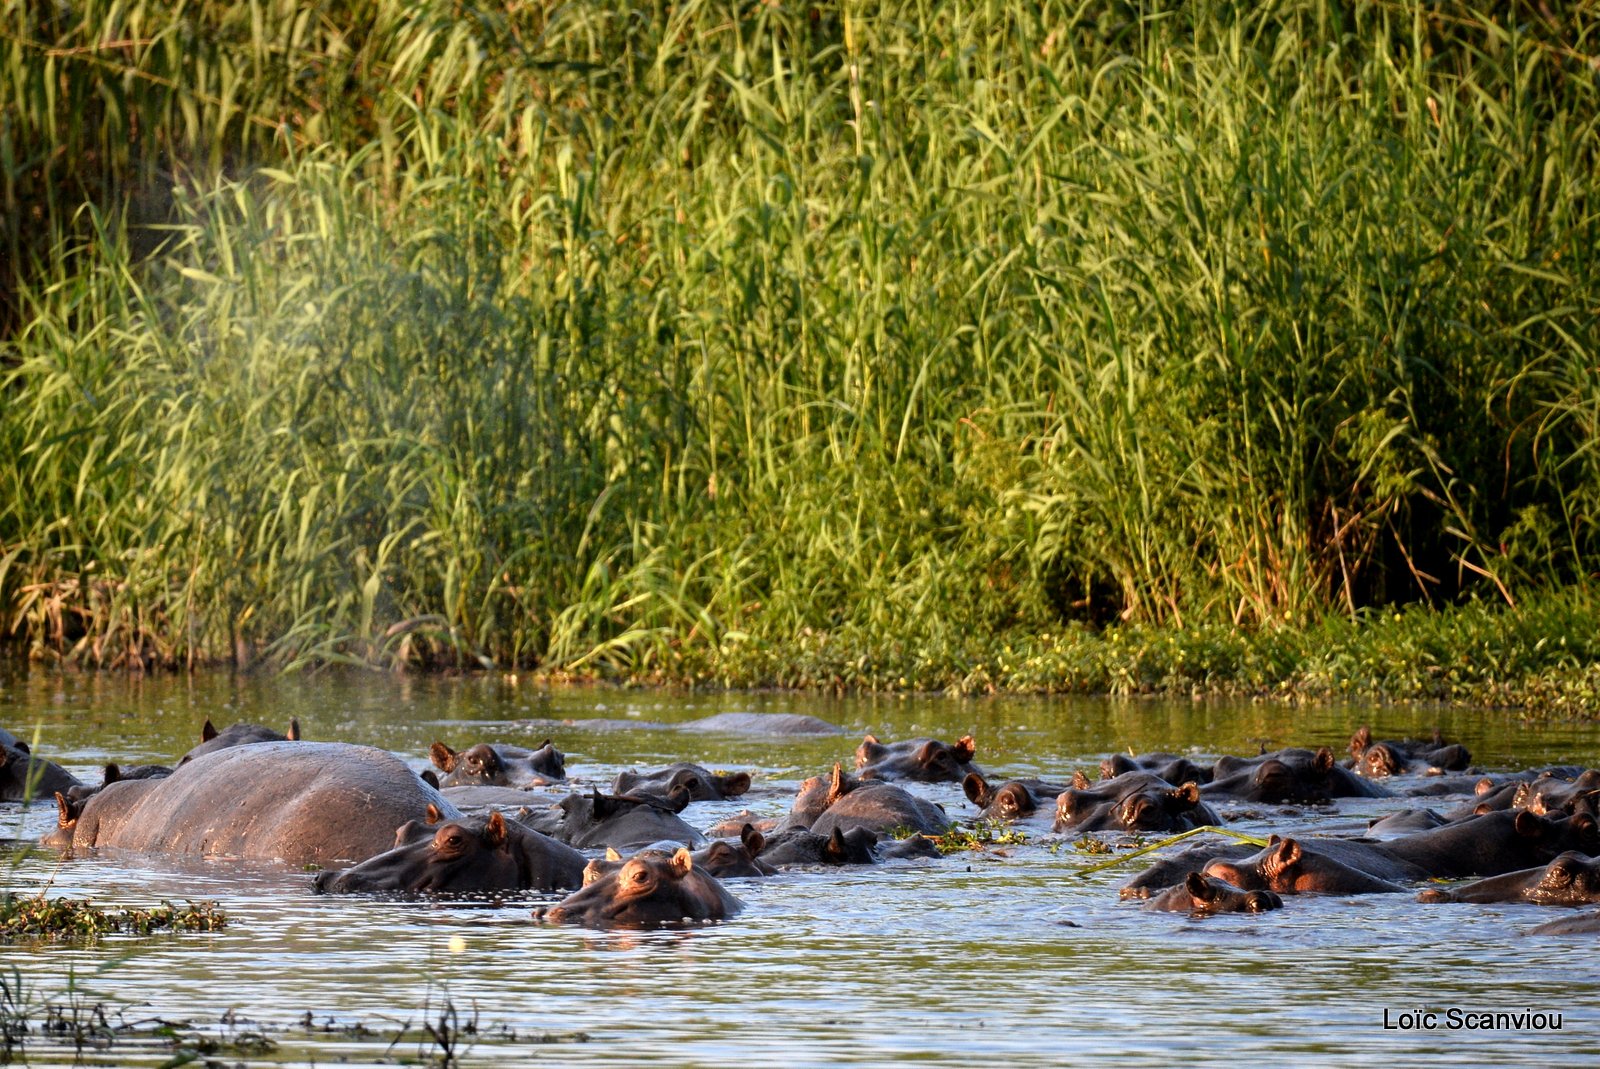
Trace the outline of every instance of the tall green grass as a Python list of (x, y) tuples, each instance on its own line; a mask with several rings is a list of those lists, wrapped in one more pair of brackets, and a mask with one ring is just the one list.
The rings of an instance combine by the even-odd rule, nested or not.
[(962, 684), (997, 641), (1115, 623), (1142, 628), (1305, 627), (1395, 601), (1520, 603), (1544, 587), (1588, 583), (1597, 546), (1596, 27), (1593, 13), (1398, 3), (970, 4), (465, 6), (440, 0), (223, 4), (98, 0), (47, 8), (4, 3), (6, 326), (0, 368), (0, 608), (38, 653), (94, 664), (361, 662), (482, 665), (806, 682), (806, 650), (852, 649), (864, 681)]

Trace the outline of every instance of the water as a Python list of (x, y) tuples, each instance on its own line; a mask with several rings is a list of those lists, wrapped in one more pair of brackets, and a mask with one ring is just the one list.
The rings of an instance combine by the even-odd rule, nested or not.
[[(111, 855), (59, 864), (47, 855), (22, 856), (3, 877), (10, 888), (133, 906), (168, 899), (216, 899), (231, 919), (217, 934), (103, 939), (93, 945), (4, 945), (0, 966), (37, 1021), (49, 1002), (81, 1021), (96, 1003), (135, 1032), (82, 1056), (91, 1063), (160, 1065), (172, 1055), (155, 1022), (219, 1043), (222, 1063), (380, 1063), (436, 1057), (442, 1047), (420, 1030), (431, 1023), (469, 1064), (886, 1064), (910, 1061), (1044, 1065), (1112, 1056), (1122, 1065), (1236, 1065), (1242, 1058), (1346, 1064), (1536, 1062), (1600, 1053), (1593, 936), (1527, 939), (1526, 930), (1563, 912), (1531, 906), (1420, 906), (1411, 895), (1289, 899), (1281, 912), (1196, 920), (1119, 901), (1114, 890), (1138, 865), (1078, 878), (1073, 871), (1090, 860), (1067, 842), (1022, 845), (922, 862), (730, 883), (748, 909), (731, 923), (687, 931), (604, 933), (532, 924), (530, 908), (554, 899), (533, 894), (507, 903), (409, 903), (312, 896), (309, 875), (268, 866)], [(1255, 753), (1261, 744), (1343, 744), (1360, 722), (1389, 738), (1441, 729), (1467, 743), (1483, 768), (1600, 762), (1600, 727), (1586, 723), (1527, 727), (1505, 713), (1210, 703), (1067, 700), (828, 699), (782, 694), (670, 694), (602, 689), (548, 691), (507, 677), (402, 679), (383, 677), (128, 679), (12, 671), (0, 677), (0, 721), (85, 777), (106, 761), (170, 761), (196, 741), (204, 719), (284, 726), (297, 715), (308, 738), (379, 744), (423, 767), (428, 743), (557, 741), (571, 776), (606, 784), (618, 770), (683, 759), (756, 773), (757, 789), (736, 803), (696, 803), (684, 816), (704, 825), (741, 808), (785, 812), (796, 781), (848, 756), (864, 731), (887, 738), (976, 734), (979, 764), (992, 774), (1064, 778), (1115, 750)], [(725, 711), (802, 712), (841, 725), (845, 736), (789, 740), (705, 735), (659, 727)], [(1422, 1007), (1561, 1012), (1562, 1031), (1384, 1028)], [(1240, 823), (1241, 830), (1356, 823), (1395, 804), (1365, 800), (1340, 810)], [(53, 808), (4, 806), (0, 817), (18, 838), (36, 836), (54, 821)], [(33, 1064), (72, 1062), (74, 1043), (31, 1033), (24, 1051)], [(925, 789), (955, 816), (973, 816), (955, 784)]]

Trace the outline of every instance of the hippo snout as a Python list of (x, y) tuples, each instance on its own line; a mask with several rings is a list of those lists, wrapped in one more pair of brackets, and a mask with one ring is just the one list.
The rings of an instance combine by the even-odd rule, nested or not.
[(316, 875), (313, 882), (313, 888), (316, 893), (321, 894), (332, 893), (336, 891), (335, 882), (340, 874), (340, 870), (323, 870)]

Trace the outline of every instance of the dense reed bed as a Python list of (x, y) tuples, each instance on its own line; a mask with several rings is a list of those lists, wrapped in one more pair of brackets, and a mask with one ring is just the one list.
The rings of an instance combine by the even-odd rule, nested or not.
[(496, 665), (650, 678), (843, 686), (1349, 691), (1520, 702), (1590, 690), (1599, 612), (1590, 595), (1600, 501), (1596, 163), (1600, 40), (1592, 10), (1370, 2), (1123, 4), (1021, 3), (478, 5), (432, 0), (4, 2), (1, 149), (8, 268), (0, 274), (0, 597), (5, 628), (39, 654), (94, 665), (290, 664)]

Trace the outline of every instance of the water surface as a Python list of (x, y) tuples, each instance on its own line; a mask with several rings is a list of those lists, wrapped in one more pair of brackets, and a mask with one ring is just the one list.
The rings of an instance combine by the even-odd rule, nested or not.
[[(1043, 1065), (1114, 1055), (1121, 1065), (1235, 1065), (1242, 1058), (1346, 1064), (1532, 1062), (1600, 1053), (1593, 936), (1527, 939), (1525, 931), (1560, 912), (1528, 906), (1419, 906), (1411, 895), (1291, 899), (1279, 913), (1200, 920), (1145, 911), (1114, 892), (1136, 866), (1082, 877), (1072, 842), (1036, 838), (1025, 845), (925, 861), (729, 884), (748, 906), (734, 922), (688, 931), (605, 933), (534, 925), (528, 912), (548, 895), (494, 903), (412, 903), (312, 896), (308, 874), (271, 866), (107, 855), (59, 864), (51, 855), (17, 855), (4, 877), (9, 888), (131, 906), (166, 899), (216, 899), (232, 920), (223, 932), (65, 946), (13, 944), (0, 951), (32, 1009), (101, 1003), (126, 1022), (179, 1021), (196, 1034), (247, 1041), (217, 1056), (229, 1062), (377, 1063), (437, 1055), (438, 1044), (416, 1038), (421, 1024), (477, 1025), (457, 1046), (467, 1064), (885, 1064), (909, 1061)], [(423, 767), (428, 743), (557, 741), (573, 778), (607, 784), (617, 771), (681, 760), (755, 772), (758, 788), (738, 803), (697, 803), (684, 817), (703, 826), (742, 807), (782, 813), (798, 780), (849, 756), (860, 737), (977, 736), (979, 764), (992, 774), (1067, 777), (1113, 751), (1175, 750), (1204, 757), (1290, 744), (1343, 746), (1361, 722), (1388, 738), (1440, 729), (1469, 744), (1480, 767), (1503, 770), (1549, 763), (1600, 764), (1600, 730), (1589, 724), (1523, 725), (1507, 713), (1238, 703), (1083, 700), (832, 699), (784, 694), (708, 694), (594, 689), (546, 690), (509, 677), (399, 678), (380, 676), (129, 678), (12, 670), (0, 678), (0, 723), (87, 778), (104, 762), (171, 761), (197, 741), (201, 723), (247, 721), (283, 728), (297, 716), (307, 738), (378, 744)], [(1397, 1030), (1383, 1025), (1418, 1007), (1561, 1011), (1562, 1031)], [(717, 736), (669, 726), (726, 711), (805, 713), (840, 725), (841, 736), (798, 739)], [(1243, 830), (1358, 823), (1395, 803), (1362, 801), (1333, 814), (1267, 814)], [(128, 1040), (85, 1058), (107, 1064), (162, 1064), (170, 1051)], [(51, 826), (54, 808), (1, 806), (9, 836), (26, 839)], [(25, 1051), (34, 1064), (73, 1061), (74, 1047), (35, 1034)], [(954, 784), (924, 789), (957, 819), (975, 816)], [(257, 1031), (271, 1039), (271, 1051), (250, 1045)]]

